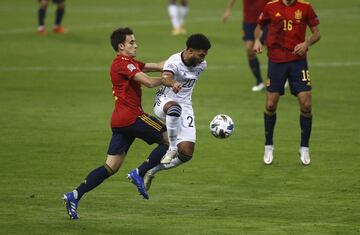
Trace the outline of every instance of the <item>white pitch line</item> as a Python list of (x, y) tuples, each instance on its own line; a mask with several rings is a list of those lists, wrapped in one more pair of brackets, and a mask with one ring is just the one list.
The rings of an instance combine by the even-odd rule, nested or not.
[[(7, 72), (21, 72), (26, 71), (31, 72), (46, 72), (50, 71), (67, 72), (100, 72), (109, 71), (109, 67), (89, 67), (55, 66), (0, 66), (0, 71)], [(309, 67), (319, 67), (321, 68), (326, 67), (330, 68), (345, 67), (353, 67), (360, 66), (360, 61), (345, 61), (341, 62), (325, 62), (311, 63)], [(213, 66), (209, 65), (207, 69), (212, 70), (230, 70), (243, 69), (248, 67), (244, 65), (238, 65), (232, 64), (230, 65), (222, 65), (224, 66), (215, 65)], [(265, 64), (263, 67), (264, 68), (268, 67)]]

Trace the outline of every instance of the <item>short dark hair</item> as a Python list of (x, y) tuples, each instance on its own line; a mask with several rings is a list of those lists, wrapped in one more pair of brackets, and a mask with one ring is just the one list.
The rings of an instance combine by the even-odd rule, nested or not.
[(112, 32), (111, 36), (110, 37), (111, 44), (114, 50), (117, 51), (118, 51), (118, 44), (123, 43), (125, 41), (126, 37), (126, 35), (134, 35), (133, 30), (128, 27), (124, 27), (126, 28), (119, 28)]
[(208, 50), (211, 48), (211, 44), (208, 38), (204, 35), (200, 33), (196, 33), (198, 34), (193, 34), (187, 38), (186, 45), (188, 49), (190, 48), (194, 49), (198, 49)]

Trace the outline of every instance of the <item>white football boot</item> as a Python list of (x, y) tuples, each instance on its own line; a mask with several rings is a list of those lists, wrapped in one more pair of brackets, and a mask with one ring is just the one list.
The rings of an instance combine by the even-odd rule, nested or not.
[(268, 165), (272, 164), (273, 158), (273, 154), (274, 146), (272, 145), (265, 145), (264, 158), (264, 160), (263, 158), (265, 164)]
[(307, 147), (303, 147), (301, 146), (299, 150), (300, 159), (302, 163), (302, 164), (306, 166), (310, 164), (310, 159), (309, 148)]
[(160, 162), (163, 164), (167, 164), (171, 162), (172, 159), (176, 157), (178, 152), (177, 153), (177, 149), (168, 149), (166, 153), (163, 157)]
[(148, 170), (144, 176), (144, 185), (147, 191), (149, 190), (153, 179), (154, 179), (155, 176), (151, 170), (149, 170), (149, 172)]
[(255, 92), (261, 91), (265, 89), (265, 85), (263, 83), (259, 83), (259, 84), (252, 87), (252, 91)]

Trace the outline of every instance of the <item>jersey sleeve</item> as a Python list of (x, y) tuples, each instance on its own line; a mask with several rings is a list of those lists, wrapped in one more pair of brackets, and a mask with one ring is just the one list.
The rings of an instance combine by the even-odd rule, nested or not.
[(140, 70), (142, 71), (145, 66), (145, 63), (144, 63), (140, 61), (132, 59), (137, 63), (137, 64)]
[(144, 67), (144, 63), (140, 62), (135, 63), (131, 61), (124, 61), (120, 64), (119, 69), (119, 73), (123, 75), (128, 79), (132, 79), (137, 73), (142, 72), (142, 68)]
[(165, 63), (163, 69), (163, 71), (167, 71), (170, 72), (174, 74), (176, 74), (178, 70), (177, 66), (175, 62), (172, 58), (169, 58)]
[(262, 26), (263, 26), (269, 23), (270, 21), (270, 16), (268, 12), (269, 12), (268, 9), (268, 5), (265, 5), (263, 9), (263, 10), (259, 16), (257, 23), (261, 25)]
[(312, 27), (315, 26), (319, 25), (320, 22), (319, 21), (318, 17), (315, 12), (311, 5), (309, 5), (307, 18), (307, 22), (308, 26)]

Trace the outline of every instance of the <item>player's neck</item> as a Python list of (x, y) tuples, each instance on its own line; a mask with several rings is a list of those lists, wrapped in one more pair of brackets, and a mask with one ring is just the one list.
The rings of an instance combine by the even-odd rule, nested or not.
[(186, 50), (185, 50), (181, 53), (181, 57), (182, 61), (186, 66), (190, 66), (188, 60), (188, 55)]
[(130, 58), (134, 58), (134, 56), (130, 55), (129, 55), (126, 53), (122, 51), (116, 53), (118, 54), (116, 55)]
[(296, 0), (282, 0), (283, 3), (287, 6), (288, 6), (292, 5), (295, 1)]

